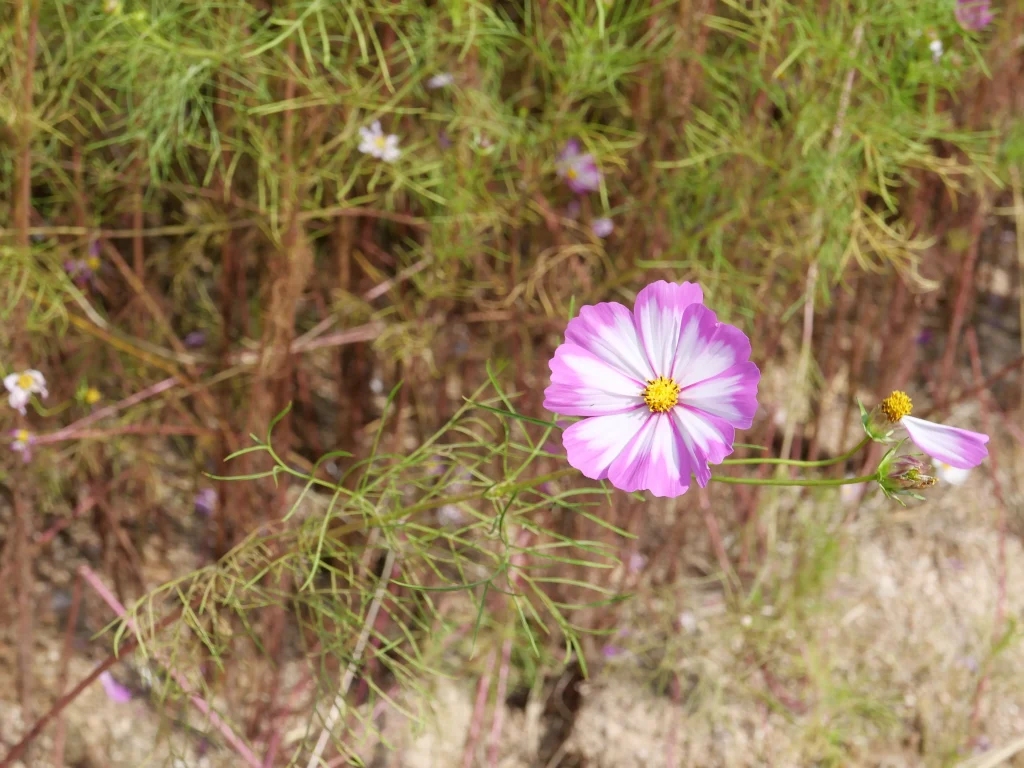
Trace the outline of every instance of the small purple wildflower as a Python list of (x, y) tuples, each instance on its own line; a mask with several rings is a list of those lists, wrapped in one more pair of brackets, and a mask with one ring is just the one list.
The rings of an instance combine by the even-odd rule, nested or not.
[(628, 570), (630, 574), (636, 574), (642, 571), (646, 567), (647, 561), (647, 557), (635, 552), (630, 555), (628, 562)]
[(619, 656), (624, 653), (624, 649), (615, 645), (609, 644), (602, 647), (602, 654), (605, 658), (610, 659)]
[(128, 703), (133, 697), (132, 692), (125, 686), (120, 683), (111, 675), (109, 671), (104, 671), (100, 676), (100, 681), (108, 698), (115, 703), (120, 704)]
[(217, 506), (217, 493), (215, 489), (211, 488), (203, 488), (195, 494), (194, 502), (195, 512), (204, 517), (209, 517)]
[(987, 27), (994, 19), (994, 15), (990, 9), (990, 0), (957, 0), (956, 17), (959, 24), (966, 30), (977, 31)]
[(556, 170), (559, 177), (566, 179), (568, 185), (573, 192), (580, 194), (595, 191), (600, 188), (602, 175), (592, 154), (580, 152), (580, 143), (574, 139), (569, 141), (557, 159)]
[(185, 337), (183, 342), (186, 348), (198, 348), (205, 345), (207, 339), (206, 332), (199, 330), (188, 333)]
[(933, 337), (933, 333), (931, 329), (924, 329), (916, 336), (915, 341), (918, 345), (923, 345), (927, 344), (931, 341)]
[(438, 143), (439, 147), (443, 150), (449, 149), (452, 145), (452, 141), (447, 131), (442, 130), (438, 137)]
[(96, 240), (90, 242), (87, 258), (70, 260), (64, 263), (65, 270), (76, 285), (80, 288), (93, 284), (102, 264), (100, 257), (99, 244)]
[(614, 229), (614, 224), (610, 218), (600, 218), (593, 221), (591, 226), (593, 234), (599, 238), (605, 238), (611, 235)]

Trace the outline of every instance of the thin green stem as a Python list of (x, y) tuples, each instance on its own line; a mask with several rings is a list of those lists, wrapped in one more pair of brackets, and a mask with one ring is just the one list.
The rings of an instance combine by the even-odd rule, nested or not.
[(860, 452), (870, 441), (871, 437), (865, 436), (855, 447), (840, 456), (830, 459), (810, 461), (775, 458), (762, 458), (726, 459), (720, 463), (724, 465), (742, 465), (763, 464), (784, 465), (802, 467), (824, 467), (834, 465), (845, 461)]
[(721, 476), (712, 476), (709, 480), (730, 484), (776, 486), (826, 487), (871, 482), (876, 479), (877, 474), (872, 474), (853, 478), (818, 480), (784, 479), (767, 479)]
[[(383, 517), (350, 523), (330, 530), (331, 535), (337, 536), (369, 526), (379, 526), (409, 518), (422, 512), (448, 505), (485, 498), (489, 489), (478, 490), (436, 498), (397, 510)], [(507, 494), (513, 494), (577, 472), (573, 467), (567, 467), (538, 477), (529, 479), (508, 486), (504, 489)]]

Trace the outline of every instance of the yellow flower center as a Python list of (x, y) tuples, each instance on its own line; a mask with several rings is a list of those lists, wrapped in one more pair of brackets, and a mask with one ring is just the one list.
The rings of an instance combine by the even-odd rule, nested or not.
[(375, 138), (375, 144), (378, 149), (383, 150), (386, 148), (386, 137), (382, 135)]
[(880, 407), (881, 411), (888, 418), (891, 423), (895, 423), (905, 416), (910, 415), (913, 406), (910, 398), (905, 392), (897, 390), (893, 392), (881, 402)]
[(34, 385), (34, 379), (29, 373), (23, 373), (17, 379), (16, 383), (19, 388), (23, 390), (28, 390)]
[(577, 170), (572, 167), (567, 169), (566, 175), (568, 179), (573, 180), (577, 178), (578, 174)]
[(30, 438), (30, 434), (28, 430), (22, 429), (16, 430), (15, 437), (16, 441), (21, 442), (28, 442)]
[(646, 404), (652, 412), (657, 413), (667, 412), (677, 404), (680, 388), (678, 384), (672, 379), (661, 376), (648, 382), (648, 386), (641, 392)]
[(89, 270), (94, 272), (98, 270), (100, 266), (100, 261), (99, 257), (95, 256), (91, 256), (86, 259), (86, 264)]
[(90, 387), (85, 391), (84, 399), (87, 404), (92, 405), (98, 402), (102, 397), (100, 392), (94, 387)]

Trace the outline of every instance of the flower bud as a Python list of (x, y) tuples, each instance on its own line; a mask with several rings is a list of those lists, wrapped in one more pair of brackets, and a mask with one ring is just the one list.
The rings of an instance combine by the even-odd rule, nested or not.
[(930, 464), (913, 456), (897, 455), (898, 444), (884, 456), (878, 467), (878, 482), (886, 496), (902, 502), (898, 497), (906, 495), (919, 499), (924, 498), (915, 492), (935, 485), (937, 481), (933, 474), (933, 470)]
[(881, 405), (876, 405), (869, 413), (865, 408), (862, 402), (858, 398), (858, 403), (861, 414), (861, 421), (865, 432), (873, 441), (883, 443), (891, 442), (891, 436), (895, 430), (895, 426), (882, 410)]

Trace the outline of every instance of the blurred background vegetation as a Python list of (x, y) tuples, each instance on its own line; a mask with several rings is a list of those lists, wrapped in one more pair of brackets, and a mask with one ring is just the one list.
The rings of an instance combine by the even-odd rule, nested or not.
[[(994, 2), (992, 24), (971, 24), (956, 0), (805, 2), (758, 0), (436, 0), (150, 0), (10, 0), (0, 12), (0, 286), (2, 373), (33, 367), (45, 373), (50, 395), (24, 418), (6, 410), (3, 429), (33, 433), (31, 461), (12, 451), (3, 460), (1, 658), (9, 662), (0, 739), (38, 765), (95, 764), (90, 738), (72, 760), (76, 684), (119, 643), (142, 639), (114, 675), (148, 701), (155, 734), (99, 763), (239, 764), (250, 747), (267, 766), (309, 761), (326, 720), (337, 720), (322, 765), (627, 765), (577, 728), (595, 670), (628, 655), (631, 679), (709, 738), (660, 734), (643, 765), (952, 765), (992, 739), (1024, 735), (1019, 715), (991, 727), (986, 713), (1018, 706), (998, 665), (1017, 644), (1012, 566), (1020, 517), (1021, 320), (1024, 7)], [(943, 526), (897, 515), (874, 497), (720, 488), (656, 503), (565, 475), (559, 437), (541, 408), (548, 358), (580, 304), (631, 300), (642, 285), (660, 279), (698, 281), (718, 315), (748, 332), (764, 378), (759, 416), (743, 440), (795, 458), (838, 456), (858, 439), (855, 396), (870, 404), (897, 387), (911, 392), (920, 413), (950, 414), (993, 435), (993, 459), (970, 496), (985, 594), (968, 635), (975, 665), (937, 710), (906, 703), (908, 691), (967, 651), (828, 649), (831, 594), (877, 532), (909, 525), (929, 546), (946, 535)], [(419, 764), (399, 744), (430, 719), (408, 701), (453, 678), (473, 688), (451, 761), (438, 741)], [(716, 707), (737, 697), (788, 737), (731, 752), (739, 726)], [(601, 189), (578, 196), (556, 172), (557, 156), (574, 139), (602, 169)], [(868, 652), (928, 662), (908, 683), (855, 675)], [(400, 141), (394, 163), (358, 152), (359, 130), (377, 121)], [(112, 625), (117, 613), (95, 588), (103, 583), (128, 607), (129, 622)], [(213, 722), (188, 696), (208, 702), (224, 719)], [(31, 732), (57, 701), (68, 710)], [(415, 723), (386, 736), (399, 712)], [(527, 751), (509, 763), (521, 727)]]

